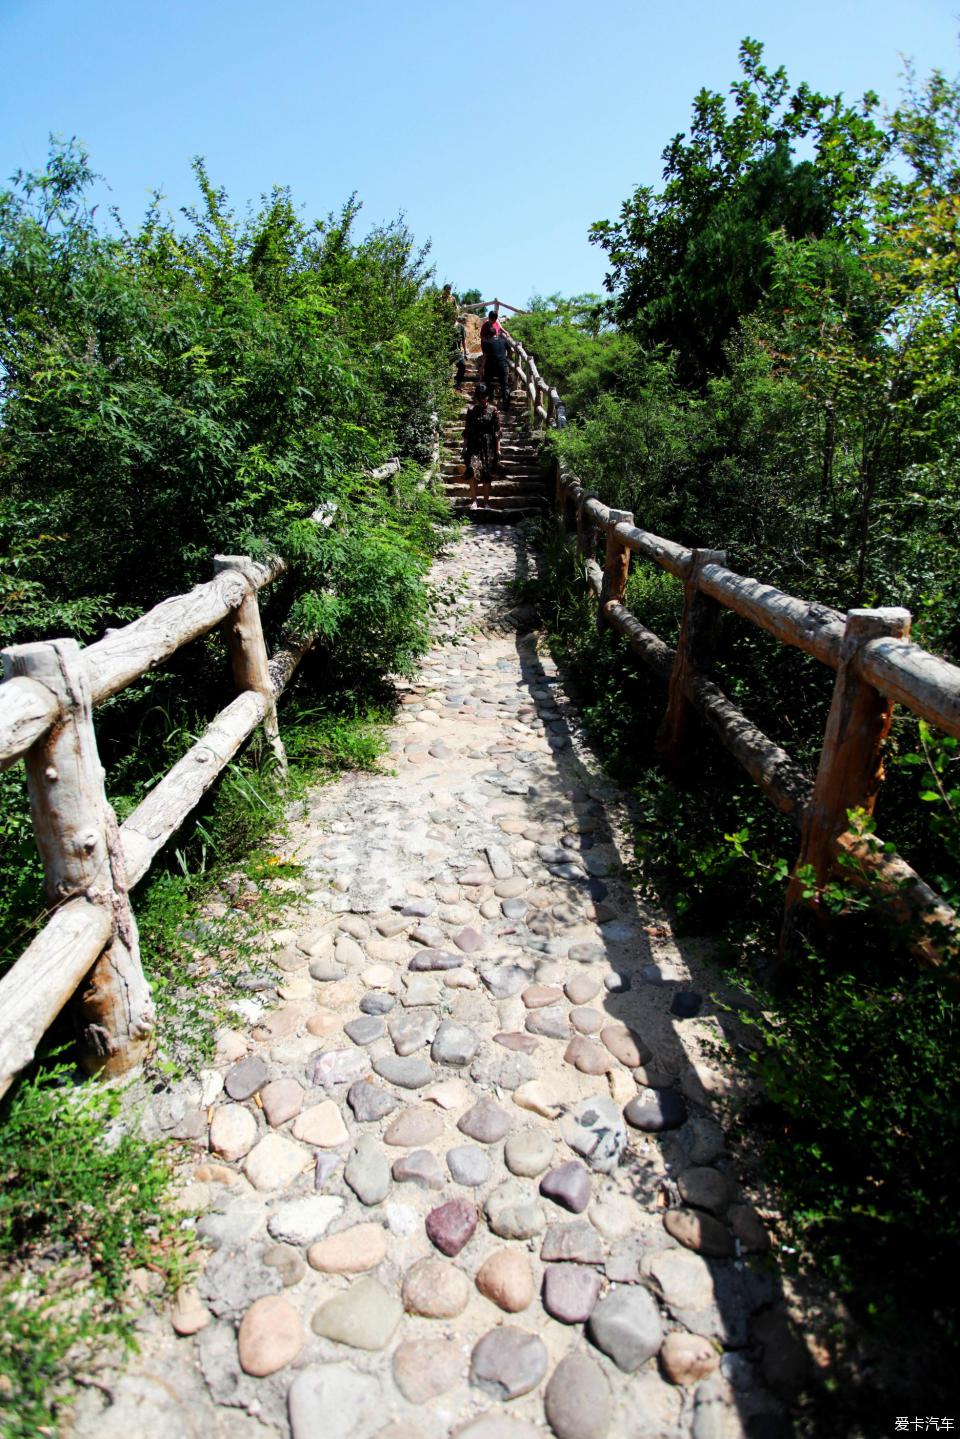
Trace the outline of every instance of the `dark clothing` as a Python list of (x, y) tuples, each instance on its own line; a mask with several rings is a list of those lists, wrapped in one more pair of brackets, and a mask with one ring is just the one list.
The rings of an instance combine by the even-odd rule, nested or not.
[(487, 480), (497, 465), (497, 444), (501, 430), (500, 415), (496, 408), (489, 403), (482, 408), (475, 403), (466, 411), (464, 433), (464, 450), (468, 467), (475, 476), (479, 475)]
[(480, 336), (482, 357), (481, 370), (484, 380), (486, 380), (491, 370), (491, 343), (495, 338), (500, 336), (502, 328), (497, 318), (492, 320), (488, 318), (483, 321), (480, 328)]
[(508, 368), (508, 350), (506, 342), (502, 334), (497, 334), (486, 343), (485, 350), (485, 360), (484, 379), (492, 395), (494, 384), (499, 384), (502, 407), (505, 411), (510, 409), (510, 398)]

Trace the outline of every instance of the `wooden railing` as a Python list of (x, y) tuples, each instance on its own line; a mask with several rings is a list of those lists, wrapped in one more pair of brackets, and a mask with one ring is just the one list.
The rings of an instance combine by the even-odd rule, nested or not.
[(536, 430), (545, 426), (563, 428), (566, 423), (565, 407), (556, 388), (549, 386), (540, 374), (535, 360), (525, 347), (504, 329), (503, 333), (508, 347), (508, 368), (512, 381), (521, 387), (531, 426)]
[[(137, 1064), (147, 1048), (154, 1025), (153, 1003), (140, 960), (137, 928), (128, 897), (155, 857), (260, 723), (282, 771), (287, 767), (276, 718), (276, 703), (317, 636), (290, 638), (268, 657), (257, 593), (287, 569), (282, 559), (261, 564), (241, 556), (217, 556), (212, 581), (164, 601), (132, 623), (85, 647), (68, 638), (14, 646), (2, 652), (5, 679), (0, 684), (0, 769), (24, 760), (36, 841), (42, 860), (50, 917), (0, 983), (0, 1096), (32, 1058), (45, 1031), (75, 994), (81, 1061), (88, 1070), (119, 1073)], [(120, 826), (107, 799), (92, 710), (183, 647), (223, 623), (237, 695)], [(372, 481), (384, 481), (400, 467), (394, 459), (371, 473)], [(315, 523), (330, 526), (333, 509), (314, 513)]]
[[(808, 904), (823, 915), (822, 889), (836, 875), (862, 886), (900, 922), (908, 926), (912, 951), (933, 964), (960, 943), (959, 917), (894, 850), (874, 834), (850, 828), (850, 811), (872, 815), (883, 772), (882, 753), (896, 702), (950, 735), (960, 737), (960, 668), (909, 641), (910, 611), (899, 608), (837, 610), (798, 598), (729, 569), (724, 551), (686, 547), (635, 526), (633, 514), (604, 506), (560, 460), (556, 464), (556, 504), (575, 540), (588, 586), (599, 602), (598, 623), (622, 636), (640, 660), (664, 681), (667, 699), (655, 746), (665, 766), (678, 773), (685, 769), (691, 756), (694, 718), (706, 724), (776, 808), (791, 818), (800, 832), (799, 853), (786, 893), (781, 952), (791, 948), (802, 909)], [(709, 678), (712, 631), (721, 606), (834, 669), (836, 678), (815, 777), (808, 775)], [(652, 563), (682, 581), (684, 594), (682, 617), (675, 649), (651, 631), (623, 604), (632, 555)], [(511, 337), (512, 352), (534, 425), (553, 426), (565, 420), (561, 399), (540, 376), (533, 358)], [(602, 564), (596, 559), (599, 535), (603, 535)]]
[[(508, 370), (513, 383), (519, 385), (522, 390), (531, 425), (536, 429), (546, 426), (562, 428), (567, 424), (565, 406), (556, 388), (550, 386), (540, 375), (535, 359), (520, 342), (515, 339), (505, 327), (501, 328), (508, 347)], [(502, 307), (520, 315), (524, 312), (497, 299), (460, 306), (467, 311), (492, 309), (498, 313)]]

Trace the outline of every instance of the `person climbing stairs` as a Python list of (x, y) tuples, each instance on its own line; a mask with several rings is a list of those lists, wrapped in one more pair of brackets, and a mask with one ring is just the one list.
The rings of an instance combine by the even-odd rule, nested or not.
[(478, 351), (468, 355), (461, 408), (458, 417), (443, 426), (440, 473), (446, 493), (455, 511), (465, 513), (478, 523), (513, 523), (540, 513), (546, 508), (552, 492), (552, 481), (540, 458), (538, 442), (529, 429), (523, 393), (514, 387), (510, 409), (506, 411), (498, 404), (502, 420), (501, 472), (493, 475), (489, 501), (481, 499), (477, 508), (470, 508), (470, 480), (463, 461), (464, 417), (479, 378), (480, 355)]

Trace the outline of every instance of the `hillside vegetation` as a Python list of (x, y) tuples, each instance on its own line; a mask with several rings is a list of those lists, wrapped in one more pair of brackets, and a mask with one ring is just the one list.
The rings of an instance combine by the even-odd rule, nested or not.
[[(762, 46), (746, 40), (728, 96), (702, 91), (694, 100), (689, 129), (666, 145), (661, 186), (637, 188), (590, 236), (607, 260), (606, 296), (539, 299), (511, 325), (567, 400), (571, 424), (552, 440), (585, 485), (646, 529), (686, 544), (726, 549), (731, 568), (835, 607), (906, 605), (914, 615), (913, 638), (954, 660), (960, 655), (960, 595), (956, 559), (960, 525), (958, 222), (960, 215), (960, 87), (939, 72), (922, 82), (908, 72), (904, 98), (889, 114), (870, 93), (858, 104), (817, 93), (764, 64)], [(767, 1100), (743, 1119), (784, 1190), (786, 1223), (801, 1266), (834, 1274), (854, 1314), (877, 1336), (912, 1351), (926, 1380), (956, 1336), (956, 1316), (935, 1300), (940, 1269), (960, 1258), (960, 1234), (953, 1199), (960, 1099), (956, 1059), (955, 955), (938, 974), (923, 969), (841, 881), (826, 898), (843, 917), (800, 956), (775, 1001), (764, 988), (782, 913), (785, 875), (796, 857), (797, 835), (714, 743), (704, 740), (689, 788), (671, 783), (656, 769), (652, 747), (664, 696), (620, 644), (596, 635), (568, 543), (547, 527), (540, 605), (557, 645), (581, 684), (597, 738), (638, 803), (637, 854), (641, 882), (669, 897), (682, 927), (711, 935), (764, 1005), (753, 1054)], [(889, 746), (875, 825), (952, 904), (958, 901), (960, 769), (956, 743), (900, 712)], [(725, 612), (718, 629), (715, 676), (747, 714), (813, 772), (834, 677), (828, 670)], [(634, 565), (626, 602), (648, 627), (674, 643), (682, 598), (678, 581), (642, 561)], [(875, 1395), (881, 1381), (863, 1368), (856, 1379)], [(890, 1394), (876, 1400), (878, 1416), (894, 1412)]]
[[(136, 228), (96, 213), (89, 199), (97, 178), (80, 146), (57, 144), (42, 173), (16, 175), (0, 203), (0, 645), (67, 635), (84, 642), (211, 577), (214, 553), (285, 556), (289, 571), (260, 597), (269, 646), (284, 633), (321, 633), (279, 715), (292, 771), (283, 793), (256, 745), (230, 769), (135, 893), (143, 959), (161, 1021), (151, 1067), (154, 1082), (198, 1066), (258, 962), (263, 935), (290, 875), (282, 854), (283, 806), (326, 773), (374, 765), (383, 746), (378, 727), (391, 702), (390, 675), (409, 673), (426, 642), (431, 599), (425, 575), (450, 517), (445, 500), (422, 480), (447, 397), (452, 318), (432, 284), (425, 254), (401, 222), (357, 236), (358, 203), (308, 224), (287, 191), (276, 190), (239, 218), (197, 160), (198, 205), (174, 221), (156, 201)], [(110, 1343), (131, 1344), (143, 1291), (173, 1293), (190, 1269), (190, 1238), (167, 1196), (175, 1152), (129, 1133), (110, 1148), (103, 1133), (119, 1114), (116, 1094), (74, 1087), (66, 1022), (51, 1035), (35, 1071), (9, 1092), (0, 1110), (0, 1431), (11, 1439), (53, 1432), (69, 1400), (70, 1380), (110, 1357)], [(234, 692), (225, 646), (214, 632), (97, 710), (97, 736), (109, 797), (122, 818)], [(21, 765), (0, 774), (0, 968), (17, 958), (44, 917), (45, 901)], [(369, 471), (394, 454), (404, 462), (389, 482), (372, 482)]]
[[(444, 399), (452, 323), (429, 283), (426, 257), (401, 222), (356, 238), (357, 202), (324, 220), (307, 224), (288, 192), (278, 189), (240, 219), (197, 160), (198, 204), (176, 222), (153, 203), (138, 228), (103, 221), (87, 200), (96, 178), (78, 145), (55, 145), (43, 174), (19, 174), (0, 196), (0, 577), (0, 642), (68, 635), (84, 641), (211, 576), (214, 553), (281, 554), (292, 563), (286, 580), (263, 595), (269, 644), (280, 629), (321, 631), (322, 641), (300, 689), (310, 707), (333, 694), (340, 712), (366, 707), (387, 674), (407, 671), (424, 643), (428, 597), (423, 580), (446, 507), (419, 483)], [(99, 712), (97, 730), (111, 798), (122, 813), (165, 768), (199, 718), (214, 713), (231, 689), (224, 648), (216, 635), (187, 649)], [(42, 905), (19, 771), (2, 777), (0, 823), (5, 855), (0, 872), (0, 924), (10, 953), (22, 948), (22, 926)], [(392, 454), (408, 462), (390, 486), (371, 483), (364, 473)], [(328, 523), (310, 522), (320, 508)]]

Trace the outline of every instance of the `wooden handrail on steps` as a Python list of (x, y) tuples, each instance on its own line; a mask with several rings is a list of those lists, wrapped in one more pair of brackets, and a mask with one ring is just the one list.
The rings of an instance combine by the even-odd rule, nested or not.
[[(84, 648), (71, 639), (12, 646), (2, 652), (4, 678), (0, 686), (0, 769), (25, 761), (36, 842), (43, 862), (50, 918), (0, 982), (0, 1096), (32, 1058), (45, 1031), (74, 995), (80, 1032), (80, 1059), (86, 1069), (116, 1075), (134, 1066), (147, 1051), (154, 1024), (153, 1004), (140, 961), (137, 926), (127, 897), (158, 853), (260, 723), (282, 771), (287, 765), (276, 719), (276, 703), (317, 636), (297, 635), (268, 657), (260, 620), (258, 591), (285, 572), (287, 563), (277, 557), (261, 564), (243, 556), (216, 556), (213, 580), (163, 601), (136, 620)], [(106, 795), (92, 710), (178, 650), (223, 623), (237, 695), (119, 827)], [(369, 474), (374, 481), (386, 480), (400, 469), (396, 458)], [(331, 525), (335, 506), (310, 517), (319, 525)]]
[[(871, 816), (883, 774), (881, 754), (896, 702), (950, 735), (960, 737), (960, 668), (909, 641), (910, 613), (900, 608), (840, 611), (795, 597), (729, 569), (722, 553), (688, 548), (635, 526), (632, 516), (605, 506), (560, 459), (556, 461), (555, 505), (569, 531), (575, 530), (588, 588), (598, 600), (598, 622), (624, 637), (635, 654), (666, 683), (669, 699), (656, 746), (665, 764), (681, 771), (690, 756), (689, 713), (695, 713), (716, 735), (776, 808), (791, 816), (801, 833), (800, 852), (788, 885), (780, 950), (789, 950), (802, 907), (809, 903), (822, 915), (821, 891), (836, 875), (866, 888), (896, 921), (911, 927), (911, 952), (925, 961), (938, 964), (945, 949), (960, 946), (960, 917), (876, 834), (850, 832), (847, 814), (853, 809)], [(772, 740), (761, 732), (705, 673), (707, 653), (701, 634), (720, 605), (836, 670), (837, 679), (815, 779), (810, 777)], [(631, 555), (638, 555), (683, 581), (684, 605), (678, 647), (674, 650), (641, 623), (623, 604)], [(566, 419), (560, 395), (542, 380), (532, 356), (510, 336), (511, 368), (525, 389), (533, 424), (559, 428)], [(606, 537), (603, 568), (594, 559), (598, 531)], [(812, 868), (815, 882), (810, 899), (800, 877)]]

